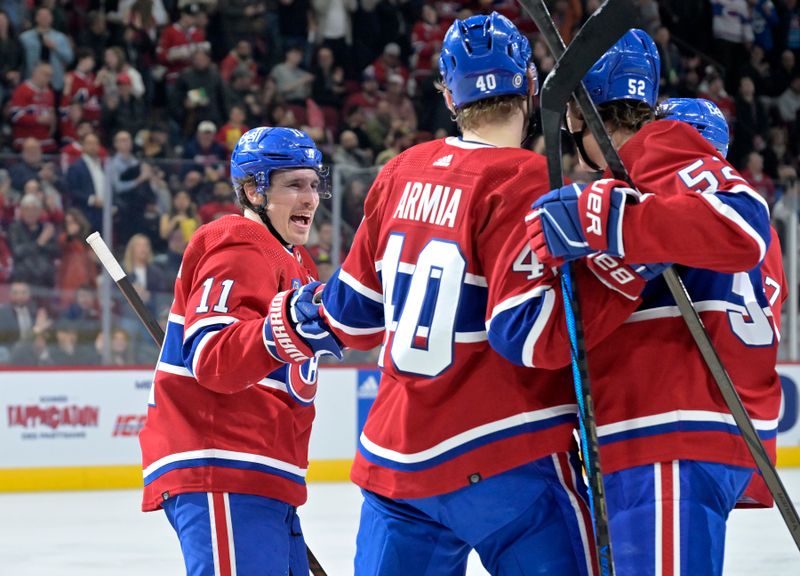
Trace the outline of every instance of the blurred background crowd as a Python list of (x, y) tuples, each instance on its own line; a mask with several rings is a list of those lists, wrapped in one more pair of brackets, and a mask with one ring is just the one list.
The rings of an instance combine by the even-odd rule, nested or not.
[[(364, 198), (381, 165), (415, 143), (456, 133), (437, 88), (439, 44), (452, 19), (496, 10), (511, 18), (530, 39), (541, 79), (555, 64), (536, 29), (515, 0), (473, 0), (426, 2), (419, 0), (0, 0), (0, 102), (3, 118), (0, 134), (0, 363), (26, 366), (153, 363), (156, 349), (125, 302), (109, 289), (105, 297), (108, 320), (103, 323), (98, 285), (101, 272), (84, 239), (103, 225), (103, 205), (111, 206), (113, 248), (151, 312), (164, 322), (183, 249), (199, 225), (236, 211), (228, 174), (228, 157), (239, 136), (251, 126), (274, 125), (302, 128), (317, 142), (332, 170), (333, 199), (322, 204), (309, 247), (324, 280), (343, 258), (361, 217)], [(638, 0), (640, 26), (655, 38), (661, 58), (661, 97), (705, 97), (717, 103), (726, 116), (733, 136), (729, 159), (778, 212), (788, 191), (796, 190), (800, 153), (800, 7), (797, 0)], [(598, 0), (550, 0), (549, 8), (566, 42), (598, 5)], [(590, 176), (577, 172), (574, 152), (566, 139), (564, 160), (566, 171), (579, 181)], [(541, 137), (532, 146), (543, 152)]]

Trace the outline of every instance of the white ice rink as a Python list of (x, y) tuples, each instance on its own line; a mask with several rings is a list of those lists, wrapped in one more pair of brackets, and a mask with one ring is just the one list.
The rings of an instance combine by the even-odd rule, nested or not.
[[(178, 542), (162, 512), (146, 514), (139, 512), (139, 491), (130, 490), (85, 492), (12, 494), (0, 494), (0, 576), (181, 576), (183, 569)], [(732, 576), (800, 576), (800, 556), (777, 510), (735, 510), (729, 523), (725, 574)], [(311, 484), (309, 503), (300, 510), (307, 542), (330, 576), (352, 575), (352, 561), (361, 494), (351, 484)], [(781, 470), (781, 475), (796, 505), (800, 507), (800, 469)], [(486, 574), (475, 557), (471, 559), (468, 574), (472, 576)]]

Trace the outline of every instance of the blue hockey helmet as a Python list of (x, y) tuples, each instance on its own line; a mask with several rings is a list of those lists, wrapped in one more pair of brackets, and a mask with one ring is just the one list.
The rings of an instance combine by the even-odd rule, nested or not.
[[(250, 176), (254, 176), (257, 194), (265, 194), (269, 186), (271, 171), (276, 170), (299, 169), (311, 169), (316, 171), (322, 180), (319, 190), (322, 198), (331, 197), (326, 185), (327, 170), (322, 163), (322, 155), (311, 138), (300, 130), (281, 127), (258, 127), (248, 131), (240, 137), (231, 155), (231, 177), (234, 181)], [(240, 186), (234, 185), (238, 198), (240, 193)]]
[(641, 29), (631, 29), (616, 42), (590, 69), (584, 77), (583, 81), (593, 101), (597, 105), (616, 100), (633, 100), (647, 103), (651, 108), (655, 107), (658, 94), (660, 74), (660, 60), (657, 48), (651, 37)]
[(723, 156), (727, 155), (730, 136), (728, 125), (723, 113), (716, 104), (708, 100), (700, 98), (672, 98), (664, 101), (659, 105), (659, 117), (666, 119), (681, 121), (689, 124), (699, 131)]
[(514, 94), (528, 96), (528, 69), (532, 70), (534, 79), (536, 79), (536, 70), (531, 58), (532, 54), (529, 42), (509, 19), (493, 11), (489, 16), (477, 15), (461, 20), (456, 19), (448, 30), (443, 40), (439, 62), (439, 69), (445, 84), (452, 95), (455, 107), (492, 97)]

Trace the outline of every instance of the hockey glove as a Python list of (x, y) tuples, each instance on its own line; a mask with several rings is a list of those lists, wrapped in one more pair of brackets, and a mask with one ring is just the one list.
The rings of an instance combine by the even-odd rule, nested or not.
[(272, 300), (264, 326), (264, 342), (270, 354), (280, 361), (293, 364), (301, 364), (313, 357), (318, 358), (323, 355), (331, 355), (341, 360), (343, 356), (341, 346), (335, 338), (327, 329), (319, 314), (320, 305), (315, 300), (315, 295), (322, 290), (322, 283), (312, 282), (297, 289), (293, 289), (278, 293)]
[(587, 268), (606, 286), (620, 293), (627, 298), (634, 300), (638, 298), (648, 281), (656, 277), (669, 267), (668, 263), (645, 264), (626, 264), (621, 259), (605, 253), (597, 253), (586, 257)]
[(555, 266), (602, 250), (614, 256), (624, 256), (622, 233), (622, 219), (627, 201), (637, 201), (641, 193), (630, 188), (622, 180), (604, 179), (592, 183), (589, 187), (573, 184), (549, 192), (538, 199), (532, 206), (532, 210), (525, 219), (531, 246), (542, 264)]

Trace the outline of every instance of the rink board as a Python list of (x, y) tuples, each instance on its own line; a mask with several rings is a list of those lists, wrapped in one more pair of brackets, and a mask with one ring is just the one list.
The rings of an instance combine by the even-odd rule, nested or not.
[[(153, 370), (77, 370), (53, 369), (22, 371), (0, 371), (0, 492), (77, 489), (125, 488), (141, 486), (142, 480), (137, 434), (143, 424)], [(377, 390), (379, 374), (372, 368), (322, 366), (316, 404), (317, 412), (310, 447), (309, 482), (347, 480), (350, 465), (355, 453), (358, 434)], [(779, 365), (784, 395), (778, 437), (780, 466), (800, 466), (800, 364)]]

